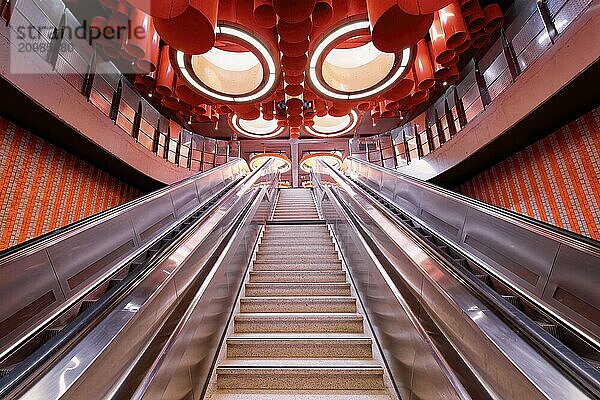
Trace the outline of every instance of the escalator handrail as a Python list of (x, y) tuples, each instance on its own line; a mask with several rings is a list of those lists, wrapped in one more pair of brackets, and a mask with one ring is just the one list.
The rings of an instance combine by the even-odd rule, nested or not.
[[(460, 277), (474, 293), (482, 297), (502, 316), (505, 321), (509, 321), (513, 324), (541, 350), (549, 356), (552, 360), (590, 392), (600, 397), (600, 374), (596, 369), (585, 362), (579, 356), (553, 336), (537, 325), (519, 309), (513, 310), (504, 299), (489, 288), (477, 280), (472, 280), (461, 271), (456, 270)], [(350, 179), (339, 172), (326, 163), (323, 162), (333, 179), (343, 182), (362, 194), (366, 192)], [(439, 259), (446, 268), (457, 269), (441, 257)], [(430, 246), (419, 241), (422, 245), (424, 244), (430, 251), (435, 252)], [(366, 193), (367, 198), (371, 196)]]
[(480, 201), (420, 179), (404, 174), (398, 171), (383, 167), (377, 165), (354, 157), (348, 157), (350, 161), (365, 165), (386, 174), (388, 174), (434, 193), (463, 203), (488, 215), (519, 226), (534, 233), (543, 235), (557, 241), (583, 250), (591, 253), (600, 254), (600, 241), (576, 233), (547, 223), (516, 212)]
[(0, 264), (6, 260), (12, 258), (17, 258), (38, 250), (49, 246), (65, 238), (70, 236), (80, 229), (88, 229), (106, 220), (116, 217), (133, 209), (138, 206), (170, 193), (191, 182), (197, 181), (238, 164), (243, 167), (245, 163), (244, 159), (236, 158), (228, 162), (212, 169), (194, 175), (177, 182), (154, 191), (122, 204), (87, 217), (8, 248), (4, 250), (0, 251)]
[[(185, 328), (189, 323), (201, 298), (205, 292), (207, 288), (204, 282), (187, 308), (171, 334), (164, 344), (158, 356), (154, 361), (138, 386), (131, 399), (134, 400), (141, 400), (154, 379), (156, 378), (165, 363), (170, 351), (174, 349), (176, 343), (182, 334)], [(246, 208), (251, 209), (256, 200), (262, 197), (259, 193)], [(232, 234), (232, 238), (239, 234), (239, 226), (243, 225), (242, 221)], [(209, 274), (210, 275), (215, 272), (218, 266), (213, 266)], [(241, 219), (248, 218), (245, 214)], [(270, 159), (268, 163), (273, 162)]]
[[(121, 284), (110, 291), (87, 310), (72, 321), (57, 335), (37, 349), (15, 368), (8, 377), (0, 380), (0, 398), (4, 398), (23, 384), (34, 371), (53, 360), (56, 354), (70, 345), (89, 327), (94, 325), (102, 316), (130, 292), (141, 279), (182, 241), (186, 235), (183, 235), (158, 253), (153, 262), (137, 274), (133, 274), (126, 277)], [(211, 215), (218, 212), (221, 206), (230, 200), (232, 195), (253, 181), (255, 177), (262, 173), (269, 162), (267, 162), (230, 188), (231, 196), (224, 196), (204, 212), (205, 216), (187, 229), (189, 230), (200, 225)]]

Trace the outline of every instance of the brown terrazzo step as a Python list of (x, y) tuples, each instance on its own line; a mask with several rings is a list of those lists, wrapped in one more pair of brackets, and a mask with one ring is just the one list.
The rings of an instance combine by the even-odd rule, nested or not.
[(343, 283), (347, 281), (346, 273), (343, 271), (271, 271), (267, 272), (263, 271), (250, 271), (250, 282), (257, 283)]
[(267, 261), (255, 260), (253, 263), (253, 271), (292, 271), (309, 270), (313, 271), (334, 270), (341, 270), (342, 266), (341, 261), (339, 260), (324, 262), (302, 262), (278, 261), (277, 262), (271, 261)]
[(318, 332), (341, 333), (363, 333), (363, 319), (361, 315), (350, 313), (242, 313), (234, 317), (234, 333), (267, 333), (280, 332), (284, 333), (288, 332), (303, 333)]
[(351, 296), (350, 283), (247, 283), (245, 286), (245, 297), (262, 297), (285, 296)]
[(304, 296), (282, 297), (279, 296), (275, 297), (243, 297), (240, 301), (240, 312), (243, 313), (356, 313), (357, 310), (356, 299), (352, 297), (333, 296), (329, 297), (325, 296)]
[(333, 334), (308, 334), (291, 336), (287, 334), (283, 335), (279, 334), (238, 334), (227, 339), (227, 358), (368, 358), (372, 358), (372, 340), (367, 337)]
[(357, 360), (352, 363), (343, 364), (339, 363), (313, 363), (303, 360), (303, 365), (293, 366), (284, 366), (278, 363), (272, 365), (259, 363), (254, 359), (247, 363), (239, 363), (239, 360), (217, 367), (217, 388), (222, 389), (287, 390), (384, 390), (383, 371), (381, 367), (369, 364), (362, 360)]
[(300, 263), (304, 263), (313, 264), (319, 262), (334, 262), (339, 260), (339, 256), (337, 253), (323, 254), (315, 254), (311, 252), (307, 252), (302, 254), (285, 254), (281, 255), (273, 254), (262, 254), (259, 252), (256, 256), (256, 261), (259, 261), (275, 263), (283, 261), (287, 262)]

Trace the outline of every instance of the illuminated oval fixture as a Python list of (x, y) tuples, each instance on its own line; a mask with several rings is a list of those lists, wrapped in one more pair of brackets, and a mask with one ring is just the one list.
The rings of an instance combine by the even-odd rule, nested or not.
[(281, 154), (275, 153), (261, 153), (253, 156), (250, 160), (249, 164), (252, 171), (256, 170), (269, 160), (273, 159), (275, 163), (275, 167), (279, 170), (280, 173), (285, 173), (291, 169), (291, 163), (290, 159), (286, 156)]
[(313, 119), (314, 123), (312, 126), (304, 126), (304, 130), (313, 136), (322, 137), (335, 137), (343, 135), (353, 130), (358, 123), (359, 116), (355, 110), (351, 110), (349, 114), (339, 117), (335, 117), (328, 114), (321, 117), (315, 115)]
[(232, 104), (237, 103), (246, 103), (259, 101), (270, 95), (275, 89), (279, 72), (276, 62), (266, 46), (249, 33), (237, 27), (223, 24), (218, 24), (216, 31), (217, 43), (223, 44), (220, 49), (217, 45), (206, 53), (195, 55), (186, 54), (180, 51), (174, 51), (175, 63), (182, 78), (201, 95), (220, 103)]
[(241, 118), (236, 114), (232, 113), (229, 119), (230, 126), (237, 132), (242, 135), (252, 138), (264, 139), (271, 138), (278, 136), (285, 130), (285, 126), (278, 126), (278, 119), (265, 120), (262, 114), (259, 118), (252, 120), (246, 120)]
[(302, 158), (300, 162), (300, 167), (305, 173), (310, 173), (315, 164), (317, 159), (321, 159), (333, 168), (339, 170), (343, 162), (342, 158), (338, 155), (334, 153), (322, 152), (307, 155)]
[(398, 53), (384, 53), (376, 49), (370, 39), (370, 25), (368, 19), (348, 23), (337, 28), (324, 36), (316, 45), (311, 54), (309, 62), (308, 82), (314, 91), (330, 99), (347, 100), (360, 100), (373, 97), (390, 89), (402, 79), (409, 71), (414, 59), (414, 48), (408, 48)]

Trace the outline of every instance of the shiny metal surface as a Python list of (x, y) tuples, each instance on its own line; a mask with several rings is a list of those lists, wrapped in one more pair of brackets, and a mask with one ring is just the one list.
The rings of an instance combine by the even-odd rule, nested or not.
[[(343, 177), (321, 163), (314, 176), (328, 194), (328, 199), (335, 198), (350, 212), (381, 255), (389, 264), (388, 272), (392, 280), (407, 296), (405, 300), (422, 325), (427, 326), (432, 342), (441, 343), (432, 328), (438, 329), (451, 348), (438, 347), (438, 351), (446, 355), (453, 353), (470, 372), (473, 383), (460, 379), (465, 387), (488, 391), (485, 397), (509, 399), (585, 399), (590, 398), (575, 384), (493, 312), (466, 287), (458, 276), (453, 275), (443, 265), (444, 261), (423, 249), (406, 232), (370, 203), (368, 199), (353, 190)], [(432, 368), (431, 358), (416, 366), (407, 363), (411, 355), (392, 356), (405, 348), (400, 340), (405, 340), (410, 331), (385, 328), (387, 324), (397, 323), (398, 319), (393, 313), (398, 311), (398, 307), (384, 306), (390, 297), (384, 293), (386, 289), (373, 284), (371, 267), (353, 274), (356, 280), (365, 282), (357, 285), (360, 290), (367, 290), (367, 309), (374, 314), (373, 323), (379, 326), (376, 330), (397, 384), (411, 390), (410, 395), (416, 398), (440, 398), (437, 393), (419, 391), (433, 390), (432, 383), (427, 381), (427, 375)], [(343, 218), (334, 215), (332, 222), (335, 226), (346, 223)], [(473, 398), (481, 398), (476, 396), (469, 390)], [(421, 360), (415, 355), (415, 362)], [(462, 376), (462, 371), (454, 371)], [(409, 375), (413, 380), (407, 382)]]
[(428, 336), (413, 310), (397, 290), (390, 277), (375, 257), (354, 225), (347, 217), (328, 187), (317, 187), (323, 191), (319, 199), (319, 207), (330, 225), (361, 299), (381, 348), (399, 396), (404, 399), (468, 399), (472, 398), (457, 379), (454, 373), (441, 356)]
[[(25, 385), (6, 398), (39, 399), (129, 398), (123, 395), (133, 388), (132, 383), (136, 381), (139, 368), (147, 368), (146, 352), (155, 350), (157, 344), (163, 343), (165, 331), (171, 322), (170, 317), (187, 294), (187, 290), (200, 280), (210, 287), (210, 297), (202, 297), (201, 314), (194, 317), (204, 318), (202, 326), (211, 329), (218, 325), (226, 306), (223, 302), (234, 301), (235, 297), (230, 293), (236, 285), (237, 269), (242, 261), (234, 257), (245, 254), (241, 250), (252, 246), (249, 242), (259, 229), (255, 223), (245, 223), (247, 236), (238, 236), (237, 246), (224, 266), (216, 271), (210, 261), (235, 224), (239, 216), (253, 199), (263, 199), (267, 186), (265, 182), (276, 181), (275, 173), (266, 165), (249, 177), (236, 192), (226, 195), (209, 216), (187, 234), (183, 240), (150, 271), (141, 280), (114, 309), (75, 344), (63, 354), (57, 354), (54, 363)], [(197, 379), (208, 367), (203, 361), (204, 354), (200, 348), (200, 353), (195, 353), (197, 362), (192, 365), (185, 360), (183, 365), (191, 368), (194, 385), (198, 383)], [(185, 384), (186, 374), (176, 374), (175, 392), (182, 391), (180, 384)], [(209, 329), (203, 338), (212, 344), (214, 339)], [(200, 345), (203, 339), (196, 336), (194, 345)], [(263, 202), (254, 209), (266, 206)]]
[(600, 265), (600, 247), (590, 239), (576, 237), (533, 222), (508, 211), (477, 201), (417, 179), (350, 157), (346, 163), (347, 173), (380, 193), (430, 230), (443, 237), (500, 279), (508, 283), (527, 298), (556, 315), (566, 324), (598, 345), (600, 344), (600, 297), (597, 289), (600, 285), (600, 275), (597, 270)]
[(134, 257), (156, 237), (172, 227), (187, 216), (199, 204), (226, 184), (248, 172), (248, 168), (244, 160), (236, 160), (229, 163), (153, 193), (134, 201), (100, 214), (70, 228), (0, 259), (0, 325), (11, 329), (0, 330), (0, 359), (12, 348), (32, 334), (40, 322), (52, 318), (71, 302), (75, 301), (91, 291), (108, 276)]

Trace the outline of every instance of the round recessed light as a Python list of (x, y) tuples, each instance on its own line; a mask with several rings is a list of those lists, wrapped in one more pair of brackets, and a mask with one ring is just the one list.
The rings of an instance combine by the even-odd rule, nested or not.
[(279, 136), (286, 128), (278, 125), (278, 120), (273, 118), (269, 120), (264, 119), (262, 112), (260, 117), (254, 120), (246, 120), (241, 118), (236, 114), (231, 114), (229, 121), (231, 127), (239, 134), (252, 138), (264, 139)]
[(335, 117), (328, 114), (321, 117), (315, 115), (313, 119), (314, 124), (311, 126), (304, 126), (304, 130), (310, 134), (317, 137), (335, 137), (343, 135), (350, 132), (357, 126), (359, 119), (358, 113), (354, 110), (351, 110), (349, 114), (339, 117)]
[(216, 30), (216, 36), (218, 45), (206, 53), (195, 55), (187, 54), (180, 51), (172, 50), (173, 63), (183, 79), (201, 95), (220, 103), (233, 104), (246, 103), (259, 101), (269, 96), (275, 90), (279, 73), (279, 68), (275, 58), (264, 44), (251, 34), (238, 27), (219, 23)]
[(317, 159), (321, 159), (333, 168), (336, 169), (340, 169), (343, 162), (342, 158), (338, 155), (334, 153), (324, 152), (320, 152), (318, 153), (308, 154), (301, 159), (300, 164), (300, 168), (304, 171), (308, 173), (314, 168)]
[(281, 174), (287, 172), (291, 169), (291, 163), (290, 159), (286, 156), (281, 154), (275, 153), (259, 153), (250, 158), (249, 165), (252, 171), (256, 170), (269, 160), (274, 160), (275, 166)]
[(314, 91), (329, 99), (357, 101), (375, 96), (389, 90), (402, 79), (410, 70), (414, 57), (415, 52), (413, 48), (408, 48), (398, 53), (385, 53), (378, 50), (374, 47), (370, 39), (370, 25), (368, 19), (364, 19), (347, 23), (334, 29), (319, 40), (310, 56), (307, 82)]

